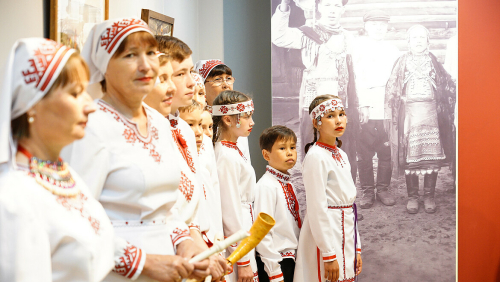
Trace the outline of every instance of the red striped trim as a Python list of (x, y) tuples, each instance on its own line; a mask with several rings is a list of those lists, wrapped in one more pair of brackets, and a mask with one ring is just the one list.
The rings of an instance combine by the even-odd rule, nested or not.
[(359, 248), (356, 249), (357, 252), (361, 252), (361, 249)]
[(249, 264), (250, 264), (250, 260), (243, 262), (237, 262), (237, 265), (240, 266), (245, 266)]
[[(56, 62), (52, 64), (53, 66), (51, 70), (40, 89), (42, 91), (44, 91), (47, 86), (50, 82), (53, 75), (56, 71), (57, 70), (60, 63), (70, 49), (68, 48), (66, 48), (66, 49), (62, 51), (62, 53), (58, 58)], [(61, 47), (64, 48), (66, 47)]]
[(336, 259), (336, 255), (332, 255), (334, 256), (323, 257), (323, 259), (324, 261), (329, 260)]
[(130, 273), (127, 277), (131, 279), (134, 275), (136, 272), (141, 261), (142, 255), (142, 249), (138, 248), (138, 255), (136, 261), (136, 263), (134, 267)]
[(271, 280), (283, 277), (283, 276), (282, 272), (281, 274), (269, 277), (269, 280)]
[(128, 31), (138, 28), (140, 28), (144, 29), (144, 26), (140, 26), (136, 25), (135, 26), (131, 26), (126, 28), (117, 36), (112, 40), (114, 41), (110, 47), (109, 45), (108, 53), (112, 54), (111, 53), (111, 52), (118, 41), (119, 43), (120, 38), (124, 36)]
[(318, 247), (317, 250), (317, 261), (318, 277), (318, 281), (321, 282), (321, 270), (320, 265), (321, 267), (320, 262), (320, 251)]

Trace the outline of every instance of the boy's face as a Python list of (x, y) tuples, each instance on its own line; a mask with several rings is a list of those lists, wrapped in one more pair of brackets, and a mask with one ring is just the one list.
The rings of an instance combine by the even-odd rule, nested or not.
[(203, 133), (211, 139), (212, 139), (213, 133), (213, 122), (212, 117), (208, 111), (203, 111), (202, 115), (201, 113), (202, 121), (202, 125)]
[(325, 26), (330, 26), (334, 27), (339, 25), (340, 19), (342, 15), (345, 11), (345, 8), (342, 3), (342, 0), (321, 0), (318, 4), (318, 10), (321, 14), (319, 21)]
[[(232, 77), (231, 75), (225, 74), (224, 74), (212, 77), (207, 77), (205, 84), (206, 94), (206, 101), (208, 105), (212, 106), (212, 104), (214, 100), (219, 94), (221, 92), (225, 90), (233, 90), (233, 84), (228, 84), (226, 80)], [(218, 79), (221, 79), (225, 81), (221, 83), (215, 82), (213, 81)]]
[(180, 114), (180, 118), (187, 122), (193, 131), (195, 135), (198, 152), (202, 144), (203, 139), (202, 120), (201, 115), (203, 110), (201, 109), (195, 109), (194, 111), (190, 112), (181, 112)]
[(190, 105), (193, 98), (194, 90), (195, 86), (195, 82), (191, 74), (194, 68), (193, 63), (191, 56), (190, 56), (181, 62), (175, 61), (177, 60), (172, 60), (173, 76), (172, 80), (173, 80), (177, 90), (176, 91), (173, 97), (172, 104), (172, 112), (176, 112), (179, 107), (185, 107)]
[(384, 39), (388, 29), (388, 22), (386, 21), (367, 21), (365, 24), (365, 29), (367, 33), (368, 37), (372, 38), (371, 39), (379, 41)]
[(268, 162), (270, 166), (284, 173), (288, 173), (288, 170), (292, 168), (296, 163), (297, 158), (296, 143), (291, 139), (278, 139), (274, 144), (271, 151), (263, 150), (262, 151), (264, 157)]

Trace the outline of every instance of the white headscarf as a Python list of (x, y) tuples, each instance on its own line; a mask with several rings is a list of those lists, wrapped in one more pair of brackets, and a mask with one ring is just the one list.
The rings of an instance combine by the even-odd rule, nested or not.
[(15, 165), (13, 161), (17, 149), (12, 137), (11, 126), (11, 121), (25, 113), (45, 96), (75, 50), (47, 39), (39, 38), (27, 38), (16, 41), (9, 55), (0, 86), (0, 165), (7, 163), (11, 165)]
[(96, 25), (92, 28), (86, 41), (82, 49), (81, 55), (89, 65), (91, 76), (89, 84), (97, 83), (103, 80), (110, 60), (124, 39), (129, 35), (136, 32), (145, 31), (153, 35), (151, 31), (145, 22), (139, 19), (131, 18), (127, 18), (125, 19), (118, 19), (108, 20)]
[(201, 75), (203, 79), (204, 83), (206, 79), (213, 68), (219, 65), (224, 65), (224, 64), (221, 60), (215, 59), (211, 59), (213, 60), (201, 60), (196, 62), (194, 66), (195, 71)]

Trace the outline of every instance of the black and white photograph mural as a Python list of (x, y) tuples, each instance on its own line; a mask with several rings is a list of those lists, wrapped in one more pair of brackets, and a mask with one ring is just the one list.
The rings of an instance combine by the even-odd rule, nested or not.
[(457, 25), (457, 0), (272, 0), (272, 55), (273, 125), (286, 125), (297, 133), (298, 164), (291, 170), (303, 217), (306, 211), (306, 200), (301, 171), (301, 163), (304, 158), (304, 145), (313, 141), (313, 128), (308, 106), (315, 97), (324, 94), (334, 94), (342, 99), (348, 120), (346, 131), (341, 140), (351, 166), (351, 174), (357, 188), (358, 225), (362, 246), (363, 270), (359, 277), (360, 281), (456, 281), (456, 117), (458, 62)]

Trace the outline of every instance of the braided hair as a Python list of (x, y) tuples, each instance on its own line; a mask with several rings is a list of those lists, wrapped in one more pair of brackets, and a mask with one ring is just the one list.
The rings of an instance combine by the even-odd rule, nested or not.
[[(311, 103), (309, 107), (309, 114), (319, 105), (325, 101), (333, 99), (340, 99), (338, 96), (329, 94), (325, 94), (323, 95), (317, 96)], [(318, 132), (315, 126), (314, 129), (314, 138), (312, 142), (306, 144), (305, 147), (305, 153), (307, 153), (310, 147), (318, 140), (317, 136)], [(336, 137), (337, 145), (340, 148), (342, 145), (342, 141)], [(317, 119), (322, 119), (320, 115)]]
[[(219, 105), (223, 105), (234, 104), (251, 100), (250, 97), (240, 92), (232, 90), (225, 90), (220, 93), (213, 101), (213, 106)], [(223, 116), (213, 116), (213, 137), (212, 141), (214, 145), (220, 137), (222, 130), (226, 129), (226, 126), (223, 121)]]

